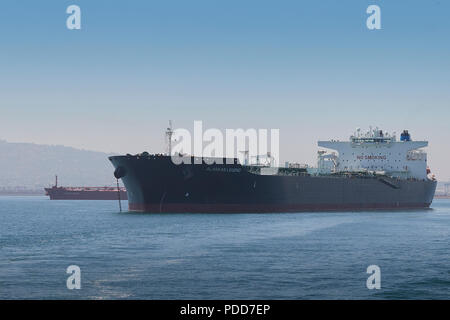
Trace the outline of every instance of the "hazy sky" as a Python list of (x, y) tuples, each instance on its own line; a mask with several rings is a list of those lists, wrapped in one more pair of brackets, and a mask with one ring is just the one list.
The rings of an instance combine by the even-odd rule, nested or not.
[[(161, 152), (164, 145), (164, 130), (170, 118), (177, 127), (192, 128), (194, 120), (203, 120), (205, 127), (230, 128), (280, 128), (281, 160), (313, 163), (316, 159), (317, 139), (345, 139), (358, 127), (379, 126), (389, 131), (411, 130), (413, 139), (429, 139), (429, 164), (440, 180), (450, 179), (450, 1), (316, 0), (312, 1), (182, 0), (146, 1), (56, 0), (35, 1), (1, 0), (0, 10), (0, 140), (65, 145), (94, 150), (136, 153), (144, 150)], [(366, 9), (371, 3), (381, 6), (382, 30), (368, 30), (366, 26)], [(72, 4), (80, 5), (82, 13), (82, 30), (66, 29), (66, 8)]]

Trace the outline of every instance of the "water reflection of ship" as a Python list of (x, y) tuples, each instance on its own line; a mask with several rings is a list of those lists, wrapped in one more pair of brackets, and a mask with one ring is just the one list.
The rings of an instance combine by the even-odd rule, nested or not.
[(127, 193), (125, 188), (121, 187), (119, 189), (119, 193), (117, 187), (66, 187), (58, 186), (58, 178), (56, 175), (55, 181), (55, 185), (50, 188), (45, 188), (46, 193), (50, 198), (52, 200), (118, 200), (120, 195), (120, 200), (127, 200)]

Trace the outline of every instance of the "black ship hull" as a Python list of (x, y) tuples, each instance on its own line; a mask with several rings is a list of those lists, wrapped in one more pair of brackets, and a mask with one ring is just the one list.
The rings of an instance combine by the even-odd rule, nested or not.
[(342, 175), (333, 175), (315, 176), (304, 173), (289, 175), (271, 175), (255, 174), (249, 167), (238, 164), (185, 164), (175, 165), (169, 156), (149, 155), (147, 156), (114, 156), (109, 158), (122, 179), (127, 190), (130, 211), (151, 212), (188, 212), (211, 213), (240, 213), (287, 212), (341, 210), (390, 209), (428, 208), (432, 201), (436, 187), (436, 180), (412, 180), (394, 179), (384, 176), (368, 175), (364, 176)]

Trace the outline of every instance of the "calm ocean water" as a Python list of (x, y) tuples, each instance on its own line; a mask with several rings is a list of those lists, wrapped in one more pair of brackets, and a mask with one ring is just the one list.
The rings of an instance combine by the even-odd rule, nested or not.
[[(0, 299), (367, 299), (450, 299), (450, 200), (435, 200), (431, 210), (404, 211), (265, 214), (141, 214), (118, 212), (118, 203), (114, 201), (51, 201), (44, 197), (0, 197)], [(66, 286), (66, 267), (77, 264), (81, 269), (81, 290), (68, 290)], [(368, 290), (366, 286), (367, 267), (374, 264), (381, 268), (381, 290)]]

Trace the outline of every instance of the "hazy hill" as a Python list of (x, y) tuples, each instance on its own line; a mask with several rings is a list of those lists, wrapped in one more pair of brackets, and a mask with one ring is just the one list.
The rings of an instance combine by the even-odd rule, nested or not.
[(115, 181), (113, 174), (113, 167), (107, 158), (110, 154), (99, 152), (81, 150), (69, 147), (48, 145), (41, 145), (30, 143), (10, 143), (0, 139), (0, 188), (4, 188), (23, 187), (33, 189), (38, 189), (54, 183), (54, 177), (57, 173), (60, 185), (71, 186), (100, 186), (113, 185)]

